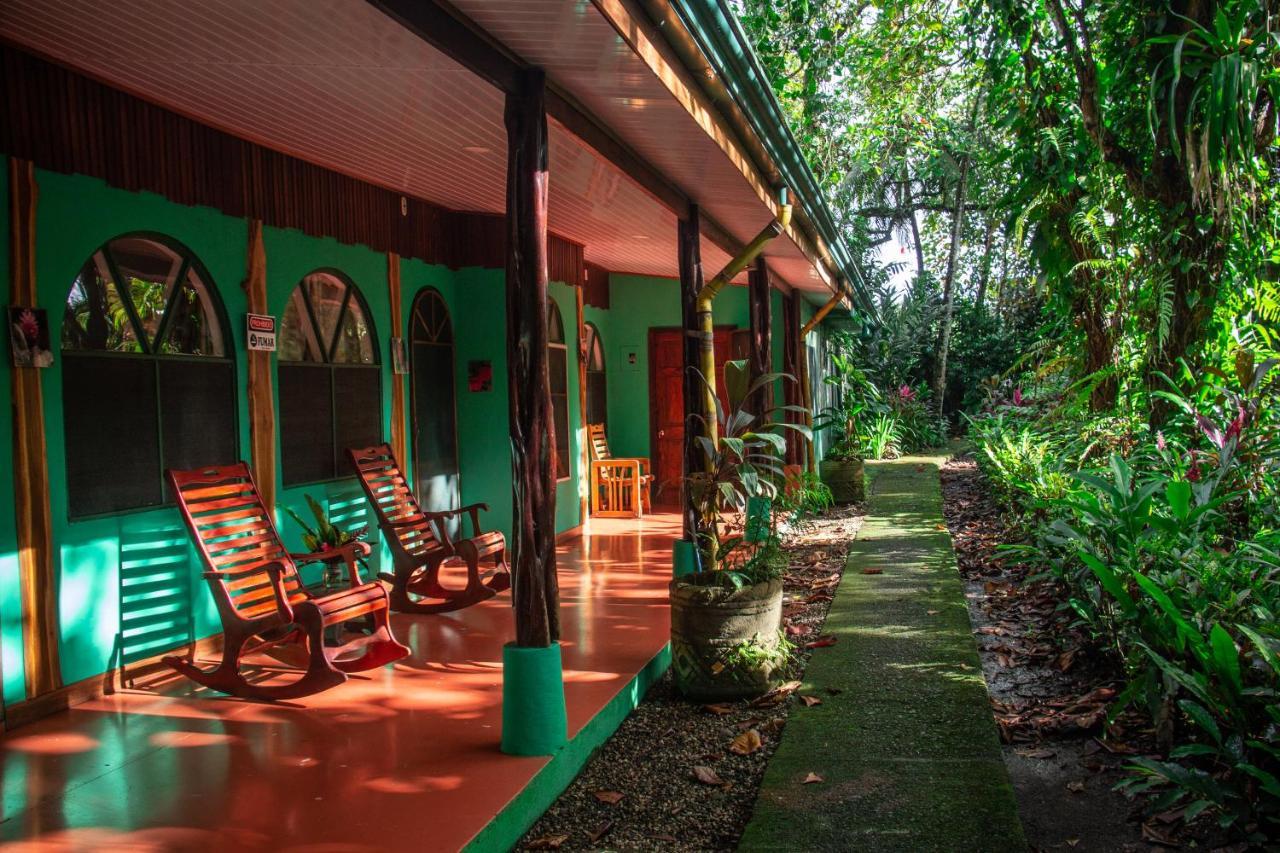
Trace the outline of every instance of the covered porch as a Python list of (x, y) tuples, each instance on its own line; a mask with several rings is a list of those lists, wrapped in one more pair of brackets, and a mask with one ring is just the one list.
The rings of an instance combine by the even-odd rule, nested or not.
[(589, 532), (566, 535), (558, 545), (565, 686), (570, 742), (552, 758), (517, 758), (499, 752), (502, 697), (501, 648), (510, 630), (510, 601), (504, 597), (435, 618), (394, 616), (397, 636), (414, 650), (406, 660), (307, 699), (272, 705), (239, 701), (199, 689), (171, 675), (151, 682), (144, 676), (115, 693), (22, 728), (0, 742), (4, 818), (0, 839), (35, 849), (267, 849), (407, 850), (436, 849), (505, 849), (547, 805), (666, 667), (671, 540), (680, 534), (679, 516), (657, 513), (640, 520), (593, 520)]

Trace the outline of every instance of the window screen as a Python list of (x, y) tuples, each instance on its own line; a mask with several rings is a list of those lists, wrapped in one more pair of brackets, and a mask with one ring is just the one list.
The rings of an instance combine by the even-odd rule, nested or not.
[(63, 395), (69, 517), (76, 518), (160, 505), (168, 501), (163, 470), (234, 462), (238, 455), (235, 376), (222, 308), (208, 276), (192, 254), (175, 242), (159, 236), (132, 234), (109, 241), (84, 264), (69, 292), (62, 323)]
[(346, 449), (382, 442), (381, 374), (378, 366), (376, 341), (369, 313), (357, 287), (340, 272), (322, 269), (305, 277), (292, 293), (282, 320), (278, 372), (282, 471), (285, 486), (347, 477)]
[(607, 424), (607, 385), (604, 352), (598, 329), (593, 324), (586, 324), (586, 344), (584, 348), (586, 353), (587, 405), (587, 423), (592, 424)]

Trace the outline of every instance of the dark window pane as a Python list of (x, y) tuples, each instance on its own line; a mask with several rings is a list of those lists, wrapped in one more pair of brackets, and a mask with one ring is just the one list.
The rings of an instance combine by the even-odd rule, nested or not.
[(548, 365), (551, 393), (554, 395), (559, 394), (563, 395), (567, 394), (567, 348), (562, 345), (553, 345), (548, 348)]
[(592, 424), (607, 424), (607, 394), (606, 377), (603, 372), (587, 372), (587, 423)]
[(344, 451), (348, 448), (364, 447), (383, 442), (380, 396), (380, 372), (375, 368), (333, 368), (335, 395), (335, 412), (334, 419), (338, 451), (343, 460), (339, 463), (338, 476), (349, 475)]
[[(164, 468), (186, 469), (208, 465), (230, 464), (237, 461), (235, 402), (235, 367), (229, 362), (174, 360), (159, 360), (160, 404)], [(166, 500), (172, 500), (172, 495), (166, 495)]]
[(278, 367), (281, 459), (284, 485), (330, 479), (335, 476), (332, 393), (331, 386), (332, 369), (325, 366), (281, 363)]
[(339, 329), (332, 360), (335, 363), (350, 364), (374, 364), (374, 351), (371, 329), (359, 301), (353, 294)]
[(568, 411), (568, 401), (565, 395), (552, 395), (552, 399), (556, 450), (556, 479), (564, 479), (570, 476), (569, 434)]
[(141, 347), (126, 308), (112, 279), (103, 253), (98, 252), (85, 264), (73, 285), (68, 296), (63, 329), (62, 344), (64, 350), (88, 350), (122, 352), (141, 352)]
[(548, 301), (548, 339), (549, 343), (564, 343), (565, 339), (564, 324), (558, 307), (553, 301)]
[(156, 361), (143, 358), (84, 356), (67, 353), (63, 360), (63, 395), (69, 512), (72, 518), (161, 504), (161, 469), (157, 423)]
[(224, 337), (218, 315), (203, 283), (193, 271), (189, 270), (167, 310), (171, 313), (166, 339), (156, 349), (161, 354), (178, 354), (208, 356), (224, 356)]

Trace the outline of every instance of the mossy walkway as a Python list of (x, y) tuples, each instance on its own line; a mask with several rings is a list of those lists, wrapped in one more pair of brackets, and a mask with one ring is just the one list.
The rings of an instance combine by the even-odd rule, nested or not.
[[(944, 457), (912, 457), (867, 465), (871, 479), (867, 519), (851, 549), (847, 569), (831, 607), (824, 631), (839, 638), (835, 646), (814, 651), (801, 693), (821, 698), (819, 706), (794, 708), (768, 769), (740, 850), (965, 851), (1021, 851), (1027, 849), (998, 740), (948, 532), (943, 521), (939, 470)], [(804, 783), (811, 773), (822, 779)]]

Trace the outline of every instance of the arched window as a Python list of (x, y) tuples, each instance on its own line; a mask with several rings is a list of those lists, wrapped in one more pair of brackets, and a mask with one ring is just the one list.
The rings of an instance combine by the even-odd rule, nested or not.
[(282, 471), (284, 486), (335, 479), (349, 475), (343, 454), (347, 448), (368, 446), (382, 441), (381, 376), (377, 357), (378, 349), (368, 309), (356, 285), (337, 270), (319, 270), (307, 275), (292, 293), (282, 319), (278, 371)]
[(61, 329), (63, 403), (69, 517), (75, 518), (160, 505), (169, 499), (164, 479), (165, 469), (231, 463), (237, 459), (236, 378), (226, 316), (209, 275), (191, 252), (177, 242), (159, 235), (136, 233), (116, 237), (87, 259), (69, 290)]
[(589, 323), (585, 325), (586, 335), (585, 349), (586, 357), (587, 401), (587, 423), (592, 424), (607, 424), (607, 385), (605, 361), (603, 347), (597, 327)]
[(565, 337), (565, 331), (560, 312), (554, 301), (548, 300), (548, 357), (556, 447), (556, 480), (568, 479), (570, 475), (568, 400), (568, 349)]

